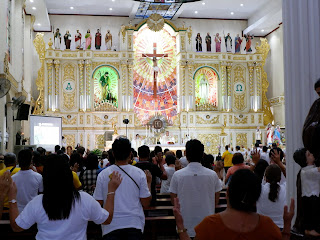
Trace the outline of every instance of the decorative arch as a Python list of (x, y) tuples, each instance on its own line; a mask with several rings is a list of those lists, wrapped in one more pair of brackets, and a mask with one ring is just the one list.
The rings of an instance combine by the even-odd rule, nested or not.
[(99, 66), (95, 68), (92, 74), (93, 87), (94, 95), (94, 107), (95, 111), (109, 111), (116, 110), (118, 106), (119, 98), (118, 100), (119, 85), (120, 75), (118, 70), (112, 65), (105, 64)]
[(212, 110), (217, 109), (218, 105), (218, 82), (220, 78), (218, 71), (214, 68), (210, 66), (205, 65), (198, 68), (195, 72), (193, 76), (195, 88), (195, 101), (196, 109), (199, 110)]
[[(173, 31), (178, 32), (181, 30), (171, 21), (167, 19), (165, 19), (164, 22), (171, 27)], [(147, 23), (147, 19), (145, 19), (139, 23), (136, 27), (129, 28), (129, 29), (133, 29), (135, 31), (139, 31), (141, 27)], [(186, 31), (185, 28), (184, 31)]]

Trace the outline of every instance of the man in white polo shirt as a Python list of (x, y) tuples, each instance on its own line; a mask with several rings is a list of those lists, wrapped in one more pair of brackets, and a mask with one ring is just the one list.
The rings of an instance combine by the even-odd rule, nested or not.
[(112, 149), (115, 160), (115, 164), (110, 166), (102, 171), (98, 176), (96, 187), (93, 197), (102, 205), (107, 197), (108, 191), (108, 183), (110, 180), (111, 175), (114, 170), (121, 174), (122, 182), (115, 194), (115, 200), (113, 220), (109, 225), (102, 225), (103, 239), (121, 240), (130, 239), (138, 240), (142, 239), (142, 233), (144, 229), (145, 219), (143, 208), (150, 206), (151, 196), (150, 190), (152, 177), (148, 171), (148, 176), (146, 179), (146, 173), (137, 167), (127, 164), (131, 158), (131, 144), (129, 140), (124, 138), (120, 138), (115, 140), (112, 145)]
[(30, 149), (26, 149), (19, 152), (18, 157), (19, 166), (21, 170), (11, 177), (15, 183), (17, 187), (17, 203), (19, 212), (21, 213), (25, 206), (35, 197), (40, 193), (43, 192), (43, 182), (42, 175), (33, 171), (31, 168), (32, 158), (32, 153)]
[(215, 213), (215, 207), (218, 203), (221, 189), (221, 185), (217, 175), (214, 171), (202, 166), (200, 162), (203, 157), (204, 151), (204, 145), (198, 140), (194, 139), (186, 142), (186, 156), (189, 163), (185, 168), (175, 172), (171, 180), (170, 187), (170, 194), (172, 203), (177, 196), (180, 199), (181, 213), (184, 220), (185, 226), (190, 237), (195, 237), (194, 227), (200, 223), (206, 216), (211, 215)]

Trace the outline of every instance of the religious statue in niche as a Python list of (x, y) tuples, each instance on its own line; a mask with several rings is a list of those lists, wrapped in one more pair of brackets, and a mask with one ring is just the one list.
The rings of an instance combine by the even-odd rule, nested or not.
[(77, 32), (75, 35), (75, 43), (76, 49), (80, 49), (81, 45), (81, 41), (82, 35), (79, 31), (78, 29)]
[(70, 30), (67, 30), (65, 35), (64, 36), (64, 40), (66, 48), (66, 49), (70, 49), (71, 41), (71, 35), (69, 31)]
[(205, 74), (203, 74), (201, 79), (200, 82), (199, 87), (199, 91), (201, 98), (200, 103), (204, 103), (208, 102), (209, 96), (209, 83), (207, 78)]
[(115, 99), (112, 95), (110, 82), (109, 73), (107, 72), (105, 72), (105, 74), (101, 76), (100, 81), (102, 92), (102, 98), (103, 100), (107, 100), (112, 103), (113, 103)]
[(111, 50), (112, 46), (112, 33), (111, 35), (110, 30), (107, 30), (107, 35), (106, 33), (105, 40), (106, 48), (107, 50)]
[(245, 35), (244, 36), (246, 40), (246, 46), (244, 50), (248, 53), (252, 52), (251, 43), (252, 45), (252, 39), (254, 38), (253, 34), (252, 36), (248, 33), (249, 34)]
[(207, 35), (205, 39), (207, 47), (207, 52), (211, 52), (211, 42), (212, 44), (211, 39), (210, 33), (207, 33)]
[(90, 30), (87, 30), (87, 32), (85, 36), (86, 41), (85, 48), (86, 49), (91, 49), (92, 36), (91, 35)]
[(267, 146), (271, 146), (273, 142), (273, 136), (274, 130), (271, 124), (269, 123), (266, 130), (267, 132)]
[(59, 28), (57, 28), (55, 33), (54, 34), (54, 43), (55, 49), (60, 49), (61, 43), (61, 33), (59, 32)]
[(219, 33), (216, 33), (215, 39), (216, 47), (216, 52), (221, 52), (221, 36), (220, 38)]
[(99, 29), (97, 29), (97, 33), (95, 35), (95, 48), (96, 50), (100, 50), (101, 44), (101, 34)]
[(227, 36), (224, 36), (226, 49), (226, 52), (232, 52), (232, 39), (230, 35), (230, 33), (228, 33)]
[(196, 39), (195, 38), (196, 42), (196, 51), (198, 52), (202, 52), (202, 39), (200, 35), (200, 33), (198, 33)]
[(240, 34), (237, 34), (236, 38), (235, 36), (235, 53), (240, 53), (241, 49), (242, 38), (238, 35)]

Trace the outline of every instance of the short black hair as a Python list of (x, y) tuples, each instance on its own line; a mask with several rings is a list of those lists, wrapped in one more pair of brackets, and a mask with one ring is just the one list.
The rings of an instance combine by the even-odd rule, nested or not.
[(232, 164), (236, 165), (234, 164), (239, 164), (244, 162), (244, 158), (242, 154), (240, 153), (235, 153), (233, 156), (232, 160)]
[(91, 153), (87, 156), (87, 160), (86, 167), (89, 171), (90, 170), (98, 169), (98, 156), (96, 154), (92, 153)]
[(171, 151), (167, 148), (165, 149), (164, 150), (164, 154), (165, 156), (166, 152)]
[(240, 146), (236, 146), (236, 150), (240, 151), (238, 150), (240, 150)]
[(204, 150), (204, 146), (200, 141), (196, 139), (191, 139), (193, 140), (189, 140), (186, 144), (186, 156), (188, 161), (191, 162), (201, 162), (201, 160), (203, 157)]
[(154, 150), (155, 155), (157, 155), (158, 152), (162, 152), (162, 148), (160, 146), (156, 146)]
[(59, 149), (60, 151), (60, 145), (56, 145), (54, 148), (54, 149), (56, 153)]
[(10, 166), (14, 166), (16, 163), (16, 155), (13, 153), (6, 153), (4, 156), (4, 163), (6, 166), (6, 167)]
[(306, 155), (307, 149), (305, 148), (301, 148), (299, 149), (298, 149), (294, 152), (293, 157), (294, 161), (299, 165), (301, 166), (299, 167), (303, 167), (302, 168), (307, 166), (307, 160)]
[(81, 154), (82, 156), (84, 154), (85, 150), (85, 148), (81, 146), (80, 145), (77, 149), (77, 153)]
[(64, 154), (65, 153), (66, 149), (65, 147), (61, 147), (60, 151), (61, 150)]
[(37, 150), (40, 154), (41, 155), (45, 155), (46, 151), (47, 150), (42, 147), (38, 147)]
[(120, 139), (116, 139), (112, 145), (112, 150), (116, 161), (123, 161), (128, 159), (131, 153), (131, 145), (130, 141), (126, 138), (118, 138)]
[(260, 182), (262, 182), (265, 172), (266, 168), (269, 166), (268, 162), (262, 159), (260, 159), (256, 165), (254, 171), (255, 175), (259, 178)]
[(267, 152), (268, 148), (267, 146), (263, 146), (263, 152)]
[(111, 165), (115, 164), (115, 158), (113, 154), (113, 150), (111, 149), (109, 149), (108, 152), (108, 156), (109, 156), (108, 160), (110, 164)]
[(238, 169), (233, 175), (230, 181), (228, 188), (228, 196), (229, 202), (231, 207), (239, 211), (250, 212), (256, 212), (256, 203), (260, 196), (261, 192), (261, 183), (258, 178), (253, 172), (248, 169)]
[(276, 149), (280, 155), (280, 160), (282, 161), (284, 157), (284, 153), (283, 153), (282, 149), (277, 147), (278, 148), (272, 148), (269, 153), (269, 157), (271, 158), (272, 157), (272, 153), (275, 153)]
[(259, 147), (259, 143), (255, 143), (255, 147)]
[(204, 156), (201, 161), (202, 166), (203, 166), (209, 169), (213, 170), (213, 165), (214, 159), (213, 155), (209, 154), (204, 154)]
[(181, 150), (177, 150), (176, 152), (176, 156), (179, 160), (182, 156), (182, 151)]
[(139, 158), (145, 159), (146, 158), (150, 158), (150, 150), (148, 146), (144, 145), (142, 147), (141, 145), (138, 149), (138, 152)]
[(229, 148), (228, 144), (227, 146), (226, 144), (225, 149), (228, 150)]
[(314, 88), (315, 90), (320, 87), (320, 77), (316, 82), (314, 86)]
[(173, 155), (167, 155), (165, 159), (165, 160), (167, 164), (168, 165), (175, 164), (176, 157)]
[(272, 148), (277, 148), (278, 147), (276, 143), (272, 143)]
[(25, 150), (21, 150), (18, 154), (18, 157), (19, 167), (26, 168), (30, 166), (31, 165), (32, 157), (32, 152), (28, 149), (23, 149)]
[(107, 151), (103, 151), (101, 157), (101, 159), (107, 159), (108, 157), (108, 152)]

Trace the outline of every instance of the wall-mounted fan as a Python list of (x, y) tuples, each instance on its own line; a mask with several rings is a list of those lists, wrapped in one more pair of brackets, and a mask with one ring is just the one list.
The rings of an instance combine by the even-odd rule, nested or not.
[(0, 78), (0, 98), (4, 97), (9, 91), (11, 87), (11, 84), (9, 80), (5, 78)]
[(22, 95), (23, 96), (17, 97), (19, 98), (13, 97), (12, 99), (13, 103), (12, 101), (12, 110), (16, 110), (20, 108), (20, 107), (24, 102), (26, 99), (26, 97)]

